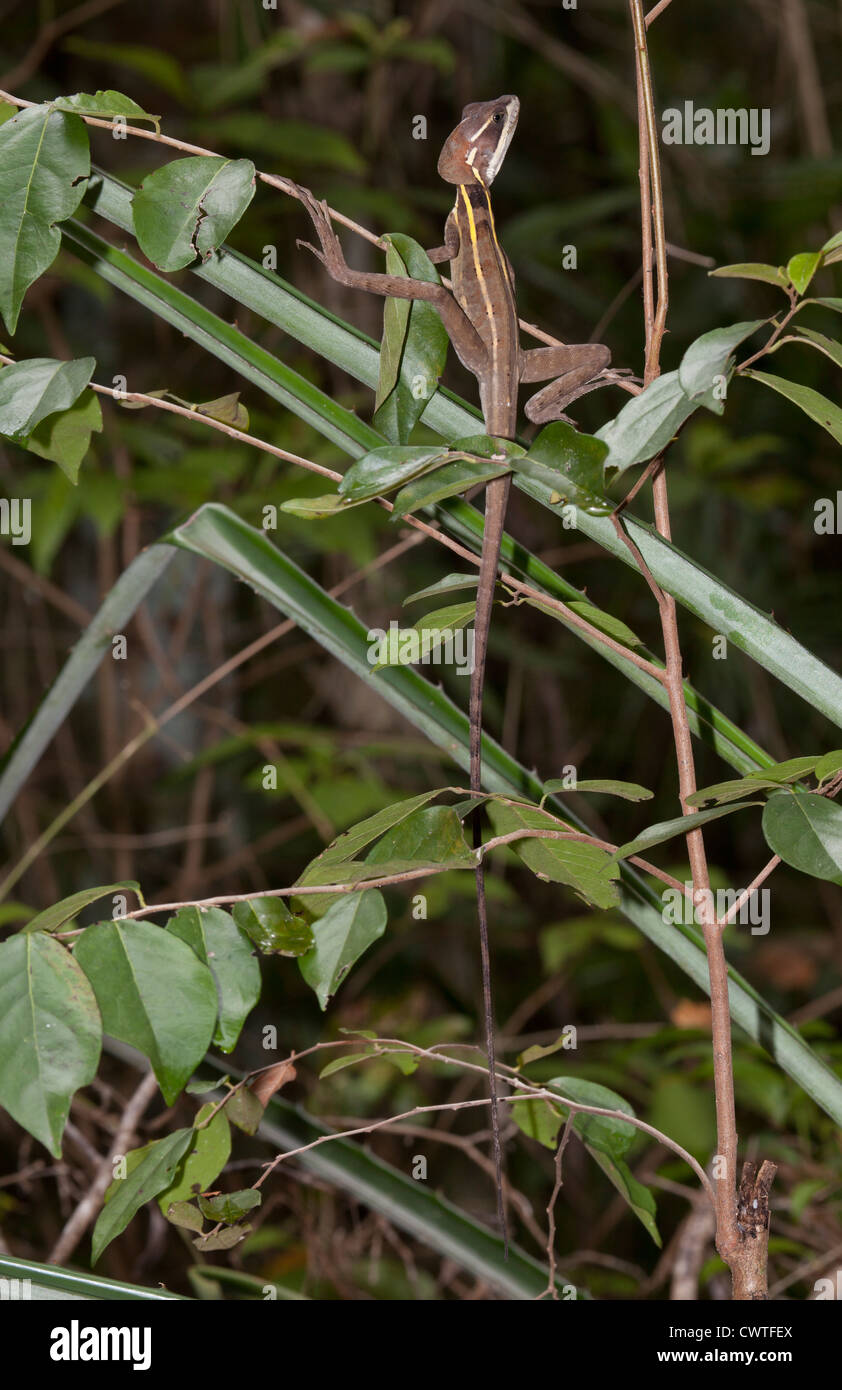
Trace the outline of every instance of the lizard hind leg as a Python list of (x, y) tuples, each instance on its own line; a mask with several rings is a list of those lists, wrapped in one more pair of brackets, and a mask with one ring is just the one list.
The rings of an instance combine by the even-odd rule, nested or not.
[(599, 344), (569, 345), (532, 350), (522, 353), (521, 380), (527, 382), (544, 380), (554, 377), (549, 384), (529, 398), (524, 407), (525, 414), (533, 423), (542, 424), (565, 418), (564, 409), (574, 400), (606, 383), (600, 375), (610, 363), (611, 355), (608, 348)]

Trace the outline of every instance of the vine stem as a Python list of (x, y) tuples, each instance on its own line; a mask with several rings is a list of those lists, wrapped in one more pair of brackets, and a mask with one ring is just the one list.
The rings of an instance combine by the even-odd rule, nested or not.
[[(718, 1152), (714, 1164), (717, 1250), (732, 1272), (734, 1298), (765, 1298), (765, 1241), (763, 1245), (762, 1278), (758, 1274), (757, 1248), (760, 1240), (743, 1241), (737, 1219), (737, 1144), (728, 973), (723, 944), (723, 924), (716, 919), (709, 890), (709, 874), (702, 831), (698, 828), (685, 836), (695, 898), (708, 958), (712, 1020), (712, 1039)], [(660, 374), (660, 356), (669, 302), (663, 195), (655, 108), (646, 36), (647, 23), (640, 0), (629, 0), (635, 47), (639, 125), (645, 358), (644, 388)], [(651, 581), (650, 585), (657, 601), (665, 654), (664, 683), (668, 696), (678, 772), (680, 802), (684, 815), (691, 812), (688, 799), (696, 789), (695, 766), (683, 685), (683, 669), (675, 599)], [(652, 483), (656, 530), (664, 540), (672, 540), (666, 471), (663, 467), (653, 470)], [(650, 23), (662, 6), (656, 6), (648, 17)], [(767, 1188), (771, 1178), (767, 1168), (763, 1178)]]

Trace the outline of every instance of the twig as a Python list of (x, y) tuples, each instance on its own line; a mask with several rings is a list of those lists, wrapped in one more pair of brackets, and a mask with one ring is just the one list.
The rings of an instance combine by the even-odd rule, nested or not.
[(556, 1284), (556, 1266), (555, 1237), (556, 1233), (555, 1206), (563, 1181), (562, 1166), (564, 1153), (570, 1136), (574, 1114), (572, 1109), (568, 1114), (560, 1141), (554, 1157), (554, 1168), (555, 1176), (553, 1188), (546, 1208), (548, 1223), (547, 1240), (548, 1282), (546, 1290), (538, 1297), (538, 1301), (550, 1294), (554, 1300), (558, 1301), (558, 1292)]
[(765, 880), (781, 862), (780, 856), (774, 855), (757, 875), (749, 886), (719, 920), (719, 925), (722, 929), (730, 922), (735, 919), (743, 905), (749, 900), (752, 894)]
[(90, 1188), (65, 1225), (48, 1257), (48, 1262), (54, 1264), (65, 1264), (72, 1254), (85, 1231), (100, 1209), (105, 1193), (113, 1178), (113, 1164), (115, 1159), (124, 1155), (130, 1146), (137, 1126), (146, 1108), (159, 1088), (154, 1072), (149, 1070), (127, 1103), (119, 1127), (108, 1155), (104, 1158)]
[[(714, 1195), (707, 1175), (693, 1156), (674, 1141), (647, 1123), (620, 1111), (585, 1105), (544, 1089), (530, 1086), (512, 1076), (510, 1083), (520, 1088), (521, 1094), (500, 1097), (501, 1103), (513, 1104), (523, 1100), (543, 1099), (576, 1112), (623, 1120), (660, 1141), (685, 1160), (697, 1175), (713, 1203)], [(257, 1190), (280, 1163), (336, 1139), (346, 1139), (369, 1133), (411, 1119), (420, 1114), (447, 1112), (490, 1106), (490, 1098), (484, 1097), (477, 1099), (418, 1106), (398, 1115), (386, 1117), (345, 1131), (326, 1134), (298, 1148), (277, 1154), (268, 1164), (253, 1186)]]
[(661, 0), (645, 15), (645, 24), (647, 28), (670, 4), (672, 0)]
[[(391, 875), (326, 884), (295, 884), (282, 888), (262, 890), (259, 896), (279, 898), (329, 894), (354, 894), (373, 888), (388, 887), (441, 873), (458, 871), (450, 862), (397, 872)], [(483, 843), (476, 852), (468, 850), (466, 855), (484, 856), (492, 850), (522, 839), (540, 839), (589, 843), (612, 853), (618, 846), (583, 832), (533, 828), (522, 828), (495, 837)], [(253, 891), (245, 894), (224, 894), (206, 898), (147, 905), (124, 914), (119, 920), (133, 920), (165, 912), (175, 912), (187, 907), (205, 908), (250, 901), (257, 895)], [(693, 901), (693, 894), (674, 877), (639, 856), (631, 856), (629, 860)], [(473, 871), (476, 865), (467, 858), (460, 868)], [(60, 935), (71, 937), (77, 933), (72, 931)]]

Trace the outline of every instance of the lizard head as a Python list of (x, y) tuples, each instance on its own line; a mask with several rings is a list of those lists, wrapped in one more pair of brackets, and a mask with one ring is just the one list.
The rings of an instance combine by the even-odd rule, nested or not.
[(513, 95), (505, 95), (495, 100), (468, 104), (464, 109), (461, 121), (445, 142), (438, 163), (438, 173), (445, 181), (456, 184), (479, 182), (489, 186), (499, 171), (515, 130), (519, 113), (519, 99)]

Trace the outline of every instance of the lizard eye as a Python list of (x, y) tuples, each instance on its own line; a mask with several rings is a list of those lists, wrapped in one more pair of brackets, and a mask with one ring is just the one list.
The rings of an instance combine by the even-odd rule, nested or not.
[(497, 110), (499, 111), (495, 111), (492, 118), (494, 123), (498, 124), (502, 122), (504, 118), (504, 112)]

